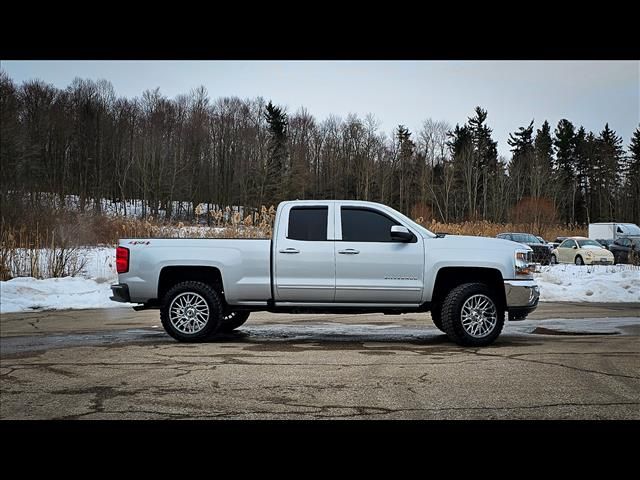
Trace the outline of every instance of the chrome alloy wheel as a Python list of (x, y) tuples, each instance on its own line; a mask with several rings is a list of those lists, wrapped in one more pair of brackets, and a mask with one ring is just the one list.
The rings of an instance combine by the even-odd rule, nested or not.
[(482, 338), (487, 336), (492, 333), (497, 323), (497, 310), (495, 304), (488, 296), (481, 294), (477, 294), (468, 298), (462, 306), (461, 315), (462, 325), (465, 331), (474, 338)]
[(206, 325), (209, 319), (209, 307), (205, 299), (201, 295), (191, 292), (186, 292), (176, 296), (171, 303), (169, 309), (169, 318), (171, 323), (175, 329), (184, 334), (194, 334), (202, 330)]

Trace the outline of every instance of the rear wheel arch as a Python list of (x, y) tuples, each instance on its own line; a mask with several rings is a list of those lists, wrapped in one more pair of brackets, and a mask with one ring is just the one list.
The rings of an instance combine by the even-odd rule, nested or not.
[(188, 281), (193, 281), (205, 283), (213, 288), (216, 293), (220, 295), (222, 301), (225, 302), (224, 291), (224, 286), (221, 272), (217, 267), (181, 265), (163, 267), (160, 272), (158, 279), (158, 291), (157, 289), (158, 300), (162, 300), (168, 291), (174, 286), (180, 283)]

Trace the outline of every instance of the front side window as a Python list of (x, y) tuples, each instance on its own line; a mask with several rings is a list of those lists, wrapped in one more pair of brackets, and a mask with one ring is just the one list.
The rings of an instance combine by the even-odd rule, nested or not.
[(573, 248), (573, 247), (575, 244), (573, 240), (566, 240), (560, 244), (559, 248)]
[(289, 220), (287, 238), (292, 240), (313, 241), (327, 241), (327, 229), (328, 207), (293, 207), (289, 213)]
[(391, 226), (400, 224), (385, 215), (372, 210), (348, 207), (341, 207), (342, 240), (356, 242), (393, 242), (390, 234)]

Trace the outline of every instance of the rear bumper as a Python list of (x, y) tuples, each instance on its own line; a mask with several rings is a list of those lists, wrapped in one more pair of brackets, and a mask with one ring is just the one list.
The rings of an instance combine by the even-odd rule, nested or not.
[(109, 298), (113, 301), (129, 303), (130, 301), (129, 289), (127, 284), (115, 284), (110, 287), (114, 295)]
[(529, 313), (535, 310), (539, 301), (540, 291), (539, 287), (534, 280), (504, 280), (505, 290), (505, 294), (507, 311), (515, 313)]

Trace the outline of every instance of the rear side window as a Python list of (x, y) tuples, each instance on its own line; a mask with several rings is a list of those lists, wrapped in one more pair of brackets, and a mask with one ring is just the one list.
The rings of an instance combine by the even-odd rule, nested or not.
[(327, 241), (327, 229), (328, 207), (294, 207), (289, 211), (288, 239), (308, 241)]
[(392, 225), (400, 225), (399, 223), (380, 213), (370, 210), (345, 207), (341, 207), (342, 241), (365, 242), (392, 242), (390, 231)]

